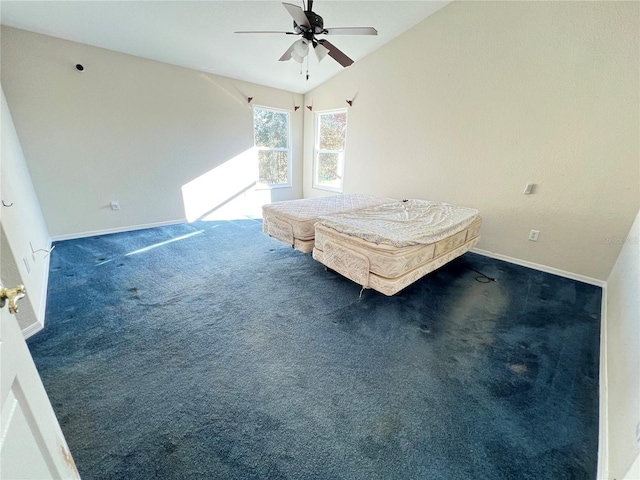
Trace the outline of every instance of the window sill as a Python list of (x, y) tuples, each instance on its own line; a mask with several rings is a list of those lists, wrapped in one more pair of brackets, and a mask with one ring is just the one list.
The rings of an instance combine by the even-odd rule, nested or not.
[(272, 185), (260, 184), (256, 184), (255, 189), (256, 190), (270, 190), (277, 189), (292, 188), (292, 184), (276, 184)]
[(336, 193), (341, 193), (343, 192), (343, 188), (338, 188), (314, 184), (312, 187), (315, 189), (319, 190), (328, 191)]

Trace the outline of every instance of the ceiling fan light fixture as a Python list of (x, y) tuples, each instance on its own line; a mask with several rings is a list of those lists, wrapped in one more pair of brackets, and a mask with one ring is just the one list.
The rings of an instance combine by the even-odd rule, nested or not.
[(317, 57), (319, 62), (320, 62), (328, 55), (329, 51), (329, 50), (320, 43), (318, 43), (314, 48)]
[(308, 55), (309, 49), (309, 43), (306, 39), (302, 38), (293, 43), (293, 47), (294, 51), (297, 55), (301, 57), (306, 57), (304, 56)]
[(299, 55), (295, 50), (291, 52), (291, 58), (296, 61), (296, 62), (301, 63), (304, 61), (304, 56)]

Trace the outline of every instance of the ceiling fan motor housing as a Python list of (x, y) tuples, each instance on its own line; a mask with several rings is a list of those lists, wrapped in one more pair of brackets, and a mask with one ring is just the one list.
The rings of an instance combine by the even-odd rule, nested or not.
[(305, 14), (311, 27), (308, 31), (305, 27), (301, 27), (294, 21), (293, 23), (295, 33), (306, 33), (305, 30), (312, 34), (321, 34), (324, 30), (323, 21), (322, 17), (311, 11), (304, 11)]

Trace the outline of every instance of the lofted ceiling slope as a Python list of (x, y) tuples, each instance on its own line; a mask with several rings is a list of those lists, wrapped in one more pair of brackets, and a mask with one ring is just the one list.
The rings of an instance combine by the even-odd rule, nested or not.
[[(306, 93), (342, 71), (342, 67), (329, 56), (319, 63), (314, 54), (309, 55), (308, 67), (309, 79), (305, 79), (306, 61), (302, 66), (294, 61), (278, 62), (280, 57), (298, 37), (284, 34), (234, 34), (238, 30), (267, 30), (288, 31), (292, 29), (292, 18), (279, 0), (246, 1), (240, 0), (208, 1), (13, 1), (1, 0), (0, 5), (0, 22), (4, 25), (228, 77), (298, 93)], [(402, 1), (333, 1), (315, 0), (312, 10), (324, 18), (324, 27), (373, 26), (378, 30), (378, 36), (331, 36), (330, 41), (356, 62), (448, 4), (452, 0), (436, 1), (424, 0)], [(302, 0), (288, 1), (302, 7)]]

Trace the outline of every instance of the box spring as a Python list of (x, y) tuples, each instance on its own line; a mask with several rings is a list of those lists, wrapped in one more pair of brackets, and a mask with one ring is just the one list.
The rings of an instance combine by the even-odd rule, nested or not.
[(371, 243), (353, 236), (344, 234), (318, 223), (315, 228), (315, 246), (313, 250), (313, 258), (335, 271), (366, 288), (371, 288), (389, 296), (393, 295), (422, 277), (467, 252), (479, 242), (482, 219), (479, 215), (467, 228), (448, 237), (431, 244), (414, 245), (405, 247), (396, 247), (389, 245)]

